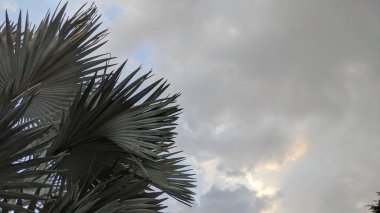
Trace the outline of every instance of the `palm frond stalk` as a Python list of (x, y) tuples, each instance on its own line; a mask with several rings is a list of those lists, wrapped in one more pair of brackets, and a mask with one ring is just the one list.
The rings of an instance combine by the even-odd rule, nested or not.
[(185, 158), (178, 156), (180, 152), (173, 152), (176, 121), (182, 110), (175, 103), (180, 94), (163, 95), (170, 84), (161, 79), (146, 85), (146, 80), (151, 76), (151, 72), (140, 74), (140, 66), (123, 79), (119, 79), (126, 62), (112, 71), (114, 65), (106, 54), (95, 55), (94, 51), (101, 47), (105, 42), (106, 30), (99, 30), (99, 16), (95, 5), (81, 7), (71, 18), (65, 14), (66, 3), (52, 14), (48, 13), (37, 27), (32, 27), (27, 16), (24, 22), (20, 11), (18, 22), (12, 22), (6, 13), (5, 23), (0, 26), (0, 104), (0, 206), (1, 212), (152, 212), (160, 212), (163, 208), (163, 193), (187, 205), (191, 205), (194, 201), (192, 189), (195, 181), (190, 169), (182, 163)]

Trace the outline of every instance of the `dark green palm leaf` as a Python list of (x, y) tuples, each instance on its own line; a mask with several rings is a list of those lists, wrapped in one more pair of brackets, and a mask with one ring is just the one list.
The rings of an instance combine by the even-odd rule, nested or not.
[(21, 13), (16, 23), (10, 21), (7, 14), (5, 23), (0, 27), (0, 94), (3, 98), (0, 102), (0, 207), (1, 211), (30, 212), (156, 212), (164, 208), (158, 196), (164, 193), (190, 206), (193, 202), (194, 178), (188, 166), (183, 164), (184, 157), (178, 157), (179, 152), (173, 152), (176, 121), (181, 110), (175, 103), (180, 94), (163, 96), (169, 84), (161, 79), (147, 85), (143, 85), (152, 74), (138, 74), (140, 67), (119, 82), (119, 78), (125, 63), (113, 72), (107, 71), (113, 66), (106, 54), (94, 55), (94, 51), (104, 44), (105, 31), (100, 31), (96, 6), (92, 5), (86, 9), (84, 5), (71, 18), (65, 15), (66, 3), (52, 14), (48, 13), (37, 27), (31, 27), (27, 15), (23, 27)]
[[(0, 100), (0, 202), (0, 208), (4, 209), (13, 210), (20, 212), (28, 212), (20, 209), (20, 205), (25, 205), (31, 202), (43, 201), (49, 198), (35, 193), (35, 191), (40, 188), (52, 187), (52, 184), (42, 180), (49, 175), (58, 171), (50, 170), (51, 166), (61, 158), (61, 155), (47, 157), (34, 155), (34, 152), (29, 152), (29, 154), (16, 157), (18, 153), (27, 151), (35, 148), (35, 143), (38, 139), (42, 141), (49, 137), (50, 126), (43, 126), (31, 127), (32, 121), (25, 123), (19, 122), (31, 101), (30, 93), (25, 93), (18, 98), (11, 100), (12, 95), (7, 92), (13, 88), (7, 86), (7, 88), (2, 94), (3, 99)], [(43, 146), (35, 151), (43, 152)]]
[(23, 27), (22, 24), (21, 12), (17, 24), (12, 24), (6, 14), (6, 22), (0, 30), (0, 54), (2, 58), (0, 61), (0, 92), (4, 89), (7, 82), (14, 81), (14, 88), (12, 92), (13, 97), (18, 96), (29, 88), (38, 85), (40, 90), (35, 96), (31, 104), (26, 111), (26, 116), (34, 118), (47, 113), (53, 113), (61, 111), (67, 107), (78, 89), (83, 77), (103, 69), (102, 63), (107, 62), (110, 58), (105, 58), (101, 55), (87, 57), (104, 43), (103, 38), (106, 34), (106, 30), (93, 35), (99, 26), (96, 6), (92, 6), (85, 10), (81, 9), (71, 19), (65, 16), (66, 4), (52, 16), (49, 12), (44, 19), (35, 30), (31, 27), (27, 17)]
[[(138, 179), (138, 177), (131, 175), (116, 174), (106, 170), (102, 172), (98, 172), (99, 175), (91, 176), (86, 176), (86, 181), (79, 184), (75, 184), (63, 197), (56, 201), (46, 203), (41, 212), (54, 212), (58, 213), (75, 212), (77, 213), (82, 212), (105, 212), (109, 213), (124, 212), (141, 212), (143, 213), (156, 212), (165, 207), (160, 204), (166, 199), (159, 199), (157, 198), (161, 193), (154, 192), (149, 190), (148, 183), (142, 179)], [(103, 179), (100, 174), (104, 172), (108, 174), (107, 179)]]
[(113, 167), (116, 161), (118, 171), (137, 169), (137, 173), (148, 180), (153, 185), (186, 204), (192, 203), (192, 192), (188, 189), (194, 187), (192, 177), (179, 164), (180, 158), (170, 158), (171, 154), (160, 154), (169, 151), (173, 144), (175, 122), (179, 111), (178, 106), (173, 104), (178, 96), (178, 94), (160, 99), (161, 95), (167, 87), (165, 82), (160, 84), (161, 79), (136, 92), (149, 75), (149, 73), (143, 75), (135, 80), (131, 80), (139, 69), (133, 72), (125, 79), (117, 85), (117, 80), (124, 65), (124, 63), (115, 73), (105, 78), (93, 92), (95, 77), (82, 94), (78, 94), (53, 144), (49, 149), (48, 155), (54, 155), (67, 151), (70, 155), (64, 158), (60, 163), (56, 165), (56, 170), (69, 169), (62, 178), (70, 184), (83, 180), (88, 171), (88, 165), (94, 161), (93, 173), (99, 169)]

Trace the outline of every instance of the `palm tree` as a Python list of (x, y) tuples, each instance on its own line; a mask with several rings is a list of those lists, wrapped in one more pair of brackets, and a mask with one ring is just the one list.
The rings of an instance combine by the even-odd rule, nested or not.
[(1, 212), (157, 212), (164, 208), (165, 194), (187, 205), (192, 205), (193, 198), (194, 177), (187, 165), (183, 165), (184, 157), (180, 157), (174, 149), (175, 122), (181, 110), (175, 103), (179, 94), (162, 96), (169, 84), (161, 79), (144, 86), (151, 73), (139, 74), (140, 67), (123, 79), (119, 79), (126, 62), (117, 67), (106, 54), (97, 55), (93, 52), (105, 43), (106, 30), (100, 31), (99, 17), (96, 6), (83, 6), (70, 18), (65, 13), (67, 3), (57, 8), (53, 14), (49, 12), (37, 27), (31, 26), (27, 17), (23, 20), (21, 11), (17, 22), (12, 22), (6, 13), (5, 23), (0, 26), (0, 206)]
[(369, 207), (369, 211), (373, 213), (380, 213), (380, 196), (380, 192), (377, 192), (377, 194), (379, 197), (376, 201), (375, 199), (372, 204), (366, 206)]

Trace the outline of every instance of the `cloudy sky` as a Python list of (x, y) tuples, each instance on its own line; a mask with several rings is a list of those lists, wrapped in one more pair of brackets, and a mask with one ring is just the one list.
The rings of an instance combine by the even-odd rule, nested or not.
[[(380, 0), (237, 0), (233, 1), (205, 0), (150, 1), (146, 0), (97, 0), (96, 4), (103, 15), (103, 28), (109, 28), (108, 44), (101, 50), (118, 57), (120, 61), (129, 58), (129, 64), (125, 74), (140, 64), (148, 71), (152, 67), (157, 77), (166, 77), (171, 83), (171, 92), (182, 92), (180, 103), (184, 109), (179, 125), (177, 141), (180, 149), (184, 150), (189, 162), (196, 172), (198, 181), (196, 203), (192, 209), (170, 200), (168, 212), (203, 213), (254, 213), (343, 212), (347, 213), (366, 212), (365, 205), (376, 198), (375, 194), (380, 188)], [(38, 23), (48, 8), (54, 9), (59, 0), (0, 0), (2, 14), (6, 8), (14, 17), (19, 9), (28, 10), (34, 23)], [(84, 1), (70, 1), (68, 11), (72, 14)]]

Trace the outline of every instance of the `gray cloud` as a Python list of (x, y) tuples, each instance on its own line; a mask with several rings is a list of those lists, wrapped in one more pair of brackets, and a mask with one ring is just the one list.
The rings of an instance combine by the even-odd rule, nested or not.
[[(240, 170), (247, 167), (254, 170), (260, 163), (274, 161), (280, 164), (287, 158), (289, 148), (297, 136), (296, 128), (302, 127), (307, 140), (307, 151), (305, 156), (286, 168), (279, 186), (284, 195), (280, 212), (355, 212), (363, 210), (363, 206), (380, 187), (378, 167), (379, 167), (380, 111), (379, 80), (380, 36), (380, 5), (378, 1), (308, 1), (295, 0), (289, 2), (277, 1), (223, 1), (178, 1), (166, 4), (162, 1), (135, 1), (123, 4), (126, 10), (111, 26), (111, 49), (121, 56), (133, 55), (134, 50), (143, 43), (152, 45), (155, 49), (150, 64), (159, 76), (166, 76), (173, 84), (172, 90), (184, 93), (180, 101), (185, 110), (178, 140), (185, 152), (197, 159), (216, 157), (222, 166), (217, 169), (220, 174), (230, 169)], [(218, 200), (223, 193), (214, 188), (199, 199)], [(208, 204), (200, 202), (200, 209), (206, 211)]]
[[(380, 129), (380, 2), (376, 0), (323, 0), (319, 1), (301, 0), (281, 1), (277, 0), (233, 1), (202, 0), (167, 1), (129, 1), (114, 0), (110, 1), (96, 1), (103, 8), (118, 7), (118, 13), (111, 19), (106, 18), (106, 23), (110, 28), (109, 42), (104, 49), (120, 57), (131, 57), (132, 64), (139, 64), (137, 54), (143, 46), (150, 48), (146, 69), (153, 67), (157, 76), (167, 77), (172, 84), (172, 92), (181, 92), (180, 104), (185, 108), (179, 128), (178, 143), (190, 158), (197, 170), (200, 183), (199, 207), (194, 208), (199, 212), (218, 212), (213, 207), (242, 208), (240, 212), (256, 212), (277, 201), (281, 203), (276, 212), (352, 212), (365, 211), (364, 205), (373, 200), (374, 192), (380, 190), (379, 173)], [(283, 196), (263, 199), (255, 196), (256, 191), (246, 182), (235, 190), (222, 190), (216, 187), (203, 191), (210, 176), (224, 176), (218, 182), (226, 181), (224, 175), (244, 179), (248, 170), (254, 178), (264, 177), (263, 181), (272, 181), (280, 190)], [(276, 171), (259, 169), (266, 163), (276, 163), (280, 168)], [(217, 161), (214, 173), (207, 172), (211, 167), (204, 165), (209, 159)], [(237, 198), (227, 203), (223, 200)], [(252, 194), (253, 200), (246, 199)]]
[(196, 211), (201, 212), (220, 212), (218, 213), (229, 212), (252, 213), (260, 212), (268, 206), (269, 199), (265, 198), (259, 198), (255, 196), (256, 194), (243, 186), (239, 186), (236, 190), (222, 190), (214, 187), (208, 192), (200, 197), (201, 204), (198, 210)]
[(214, 186), (205, 194), (200, 197), (200, 205), (190, 208), (183, 207), (182, 212), (187, 213), (198, 213), (209, 212), (228, 213), (232, 212), (247, 213), (258, 213), (266, 209), (270, 206), (271, 199), (267, 197), (258, 197), (255, 191), (249, 189), (242, 185), (238, 185), (236, 189), (221, 189), (215, 186)]

